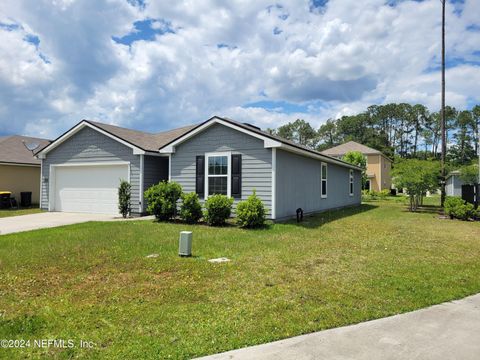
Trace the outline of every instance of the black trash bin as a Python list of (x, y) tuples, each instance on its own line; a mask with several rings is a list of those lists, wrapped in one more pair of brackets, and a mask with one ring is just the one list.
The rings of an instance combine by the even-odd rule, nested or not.
[(32, 202), (31, 203), (32, 196), (32, 192), (22, 192), (20, 193), (21, 197), (21, 206), (23, 207), (27, 207), (31, 206)]

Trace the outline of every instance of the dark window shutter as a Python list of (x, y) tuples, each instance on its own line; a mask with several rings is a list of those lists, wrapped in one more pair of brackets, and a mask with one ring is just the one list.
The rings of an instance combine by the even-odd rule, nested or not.
[(204, 198), (205, 176), (205, 156), (196, 156), (196, 191), (197, 195), (201, 198)]
[(241, 198), (241, 179), (242, 159), (240, 154), (235, 154), (231, 156), (232, 165), (231, 168), (231, 196), (238, 199)]

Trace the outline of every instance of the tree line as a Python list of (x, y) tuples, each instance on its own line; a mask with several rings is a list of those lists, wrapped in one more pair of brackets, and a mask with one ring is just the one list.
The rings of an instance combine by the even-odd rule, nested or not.
[[(381, 151), (386, 155), (392, 158), (413, 159), (439, 159), (441, 151), (441, 117), (440, 112), (431, 112), (423, 105), (419, 104), (413, 105), (405, 103), (392, 103), (390, 104), (369, 106), (365, 111), (355, 115), (345, 116), (338, 119), (329, 119), (317, 129), (313, 127), (306, 121), (299, 119), (275, 129), (268, 129), (271, 133), (296, 142), (300, 144), (320, 151), (352, 140)], [(478, 153), (480, 122), (480, 105), (476, 105), (470, 110), (460, 110), (447, 105), (445, 110), (446, 118), (447, 160), (450, 165), (457, 166), (470, 164)]]

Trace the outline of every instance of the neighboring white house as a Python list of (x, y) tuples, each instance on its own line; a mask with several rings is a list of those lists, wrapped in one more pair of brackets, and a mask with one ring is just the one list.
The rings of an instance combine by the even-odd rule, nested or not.
[(460, 177), (460, 171), (456, 170), (449, 173), (446, 179), (446, 195), (449, 196), (462, 196), (462, 185), (464, 185), (464, 183)]

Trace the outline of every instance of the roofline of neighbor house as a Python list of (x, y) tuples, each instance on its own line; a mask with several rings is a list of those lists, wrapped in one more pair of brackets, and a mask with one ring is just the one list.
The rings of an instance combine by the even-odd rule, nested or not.
[(0, 161), (0, 165), (11, 166), (16, 166), (33, 167), (39, 167), (40, 169), (41, 165), (40, 164), (32, 163), (13, 162), (4, 161)]

